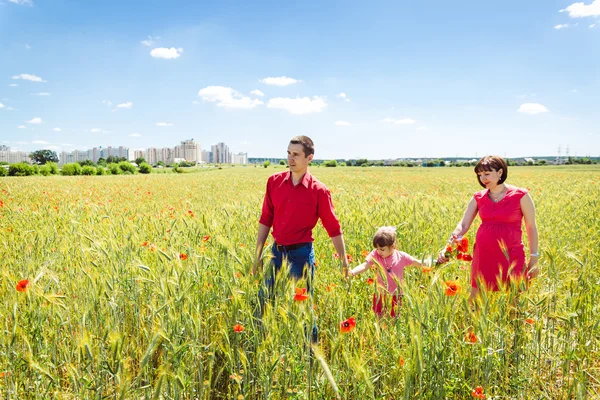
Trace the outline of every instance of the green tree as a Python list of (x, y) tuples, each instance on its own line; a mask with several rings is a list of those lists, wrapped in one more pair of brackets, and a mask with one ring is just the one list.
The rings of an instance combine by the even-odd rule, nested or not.
[(139, 157), (135, 159), (135, 163), (139, 166), (143, 163), (147, 162), (146, 161), (143, 157)]
[(0, 166), (0, 177), (7, 176), (8, 174), (8, 169), (1, 165)]
[(120, 161), (118, 165), (119, 169), (121, 169), (123, 173), (127, 173), (128, 172), (132, 174), (138, 173), (137, 172), (137, 170), (135, 166), (129, 162), (127, 161)]
[(265, 160), (263, 164), (264, 168), (266, 168), (272, 163), (268, 160)]
[(82, 160), (77, 162), (80, 166), (84, 167), (85, 166), (94, 166), (95, 168), (96, 164), (91, 160), (87, 159), (88, 160)]
[(283, 166), (287, 165), (286, 164), (286, 161), (282, 159), (282, 160), (279, 161), (279, 164)]
[(11, 164), (8, 171), (8, 175), (11, 176), (27, 176), (34, 175), (35, 173), (34, 168), (30, 165), (22, 162), (20, 163)]
[(101, 157), (100, 159), (99, 157), (97, 164), (100, 166), (106, 167), (107, 166), (107, 162), (106, 159), (105, 159)]
[(29, 156), (34, 164), (42, 165), (48, 163), (46, 162), (51, 162), (58, 163), (58, 157), (55, 151), (45, 149), (43, 150), (39, 150), (32, 152)]
[(89, 165), (85, 165), (87, 166), (83, 166), (82, 169), (81, 174), (87, 176), (96, 175), (97, 173), (96, 167)]
[(326, 161), (322, 164), (326, 167), (337, 167), (337, 165), (338, 165), (336, 160), (329, 160), (327, 161)]
[(139, 164), (139, 172), (143, 174), (150, 174), (152, 170), (152, 166), (147, 163), (145, 161)]
[(80, 164), (76, 163), (71, 163), (63, 165), (61, 172), (62, 175), (69, 176), (81, 175), (82, 168)]

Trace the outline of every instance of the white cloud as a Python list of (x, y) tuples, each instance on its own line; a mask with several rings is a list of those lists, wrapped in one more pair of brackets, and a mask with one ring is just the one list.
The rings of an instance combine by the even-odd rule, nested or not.
[(264, 93), (262, 91), (258, 90), (254, 90), (250, 92), (251, 94), (262, 97), (264, 96)]
[(25, 44), (25, 47), (28, 51), (31, 47), (29, 44)]
[(173, 126), (173, 124), (164, 122), (158, 122), (157, 121), (156, 126), (163, 127), (168, 127)]
[(268, 85), (282, 86), (286, 86), (297, 83), (302, 82), (301, 80), (297, 80), (293, 78), (283, 76), (281, 77), (268, 77), (261, 80), (259, 81), (261, 82)]
[(35, 75), (27, 74), (19, 74), (21, 75), (16, 75), (11, 78), (14, 79), (19, 79), (26, 80), (34, 82), (47, 82), (41, 78)]
[(53, 129), (53, 131), (60, 132), (62, 131), (61, 128), (59, 128), (57, 127)]
[(346, 93), (342, 92), (338, 94), (337, 97), (340, 98), (346, 102), (350, 102), (351, 101), (349, 97), (348, 97)]
[(150, 40), (144, 40), (140, 42), (142, 43), (140, 44), (142, 44), (146, 46), (152, 46), (154, 43), (154, 41)]
[(553, 28), (557, 30), (568, 28), (570, 26), (567, 24), (557, 24), (559, 25), (555, 25)]
[(548, 109), (544, 106), (538, 103), (523, 103), (518, 110), (518, 112), (534, 115), (533, 114), (543, 113), (548, 112)]
[(132, 137), (141, 137), (142, 135), (138, 133), (133, 133), (128, 136)]
[(9, 111), (16, 111), (16, 109), (12, 107), (7, 107), (6, 110)]
[(130, 102), (125, 102), (127, 103), (122, 103), (117, 105), (116, 107), (118, 108), (125, 109), (132, 109), (132, 105), (134, 105)]
[(33, 4), (32, 0), (7, 0), (10, 2), (15, 4), (24, 5), (33, 6)]
[(93, 133), (98, 133), (102, 132), (102, 130), (98, 128), (93, 128), (89, 131)]
[(49, 142), (41, 140), (36, 140), (32, 141), (32, 144), (49, 144)]
[(418, 131), (425, 131), (428, 129), (424, 126), (420, 126), (417, 130)]
[(14, 84), (10, 84), (7, 86), (12, 87), (16, 87), (19, 85), (17, 84), (16, 84), (12, 83)]
[(21, 125), (16, 128), (20, 129), (26, 129), (26, 126)]
[(298, 98), (276, 98), (270, 99), (267, 106), (268, 108), (283, 109), (293, 114), (299, 115), (322, 111), (326, 108), (327, 104), (322, 97), (314, 96), (312, 100), (308, 97)]
[(197, 93), (205, 102), (216, 102), (218, 107), (233, 108), (250, 109), (260, 105), (264, 104), (260, 99), (252, 99), (249, 97), (243, 95), (230, 87), (216, 86), (209, 86), (202, 89)]
[(594, 23), (590, 25), (589, 24), (589, 28), (593, 28), (597, 25)]
[(0, 105), (0, 109), (5, 108), (5, 107), (1, 102)]
[(28, 121), (24, 121), (27, 123), (32, 124), (41, 124), (42, 122), (41, 118), (37, 117), (35, 118), (34, 118)]
[(416, 123), (416, 120), (409, 118), (405, 118), (396, 120), (391, 118), (386, 118), (380, 121), (386, 123), (400, 124), (398, 125), (412, 124)]
[(353, 125), (349, 122), (341, 120), (340, 120), (333, 123), (337, 126), (350, 126)]
[(31, 93), (31, 95), (42, 96), (48, 96), (51, 94), (47, 92), (39, 92), (37, 93)]
[(568, 12), (571, 18), (577, 18), (595, 16), (600, 16), (600, 0), (594, 0), (591, 4), (587, 5), (581, 2), (574, 3), (559, 12)]
[(183, 48), (155, 48), (150, 52), (151, 56), (155, 58), (170, 59), (175, 59), (180, 57), (183, 52)]

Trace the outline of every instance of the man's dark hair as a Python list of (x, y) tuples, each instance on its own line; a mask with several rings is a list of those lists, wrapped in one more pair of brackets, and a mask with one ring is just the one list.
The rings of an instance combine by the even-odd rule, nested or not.
[(303, 146), (303, 150), (306, 158), (310, 155), (314, 155), (314, 144), (313, 142), (309, 137), (305, 136), (295, 136), (290, 140), (290, 144), (299, 144)]

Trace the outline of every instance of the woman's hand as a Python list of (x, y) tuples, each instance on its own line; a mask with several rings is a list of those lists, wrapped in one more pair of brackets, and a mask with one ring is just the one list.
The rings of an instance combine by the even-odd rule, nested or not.
[(437, 261), (438, 264), (443, 264), (449, 261), (447, 257), (445, 255), (446, 250), (445, 249), (441, 251), (438, 256)]
[(527, 279), (532, 279), (536, 278), (539, 274), (539, 267), (538, 269), (537, 264), (538, 262), (537, 257), (530, 257), (530, 259), (527, 268)]

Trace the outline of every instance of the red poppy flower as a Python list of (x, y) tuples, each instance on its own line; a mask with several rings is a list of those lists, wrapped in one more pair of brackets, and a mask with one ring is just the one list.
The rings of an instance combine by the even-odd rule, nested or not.
[(300, 302), (308, 299), (309, 297), (309, 295), (307, 293), (307, 289), (305, 288), (295, 288), (295, 293), (294, 300)]
[(463, 258), (463, 253), (458, 252), (460, 253), (457, 254), (457, 259), (462, 260)]
[(195, 216), (192, 210), (188, 210), (187, 213), (188, 216), (193, 217)]
[(361, 255), (363, 258), (366, 257), (369, 253), (369, 251), (363, 250), (361, 251)]
[(458, 251), (463, 253), (467, 253), (468, 251), (468, 238), (464, 237), (463, 237), (457, 247)]
[(239, 324), (234, 325), (233, 330), (235, 331), (233, 332), (239, 333), (243, 332), (245, 330), (244, 326), (238, 323)]
[(209, 235), (205, 235), (204, 237), (203, 235), (202, 242), (207, 242), (210, 238), (210, 236)]
[(428, 273), (432, 271), (433, 271), (434, 268), (433, 267), (429, 267), (425, 266), (421, 268), (421, 271), (424, 273)]
[(405, 364), (405, 361), (401, 356), (399, 359), (399, 364), (402, 368)]
[(351, 317), (346, 320), (341, 322), (340, 325), (340, 331), (343, 333), (347, 333), (353, 330), (356, 326), (356, 322), (354, 317)]
[(478, 339), (473, 330), (469, 330), (465, 337), (465, 341), (469, 343), (477, 343), (478, 341)]
[(348, 262), (351, 263), (353, 262), (353, 258), (352, 256), (347, 254), (346, 257)]
[(459, 284), (455, 281), (447, 281), (445, 283), (447, 287), (445, 293), (448, 296), (454, 296), (460, 293), (461, 288)]
[(369, 286), (370, 285), (374, 283), (374, 279), (372, 278), (368, 278), (366, 282)]
[(471, 255), (469, 254), (463, 254), (463, 261), (471, 262), (473, 259)]
[(477, 386), (472, 392), (472, 396), (475, 398), (481, 399), (485, 399), (486, 397), (486, 396), (482, 387), (481, 386)]
[(453, 249), (452, 250), (452, 246), (448, 245), (447, 247), (446, 245), (446, 251), (447, 253), (451, 253)]
[(142, 242), (141, 246), (143, 247), (147, 247), (149, 244), (149, 242), (147, 241), (143, 241), (145, 242)]
[(183, 253), (182, 252), (179, 256), (180, 259), (183, 260), (187, 260), (188, 256), (187, 254)]
[(20, 292), (24, 292), (26, 291), (29, 284), (29, 281), (26, 279), (19, 281), (16, 286), (16, 290)]
[(333, 255), (335, 259), (339, 259), (339, 254), (338, 253), (334, 253)]
[(532, 318), (528, 318), (524, 320), (524, 322), (530, 325), (533, 325), (535, 322), (536, 321)]

